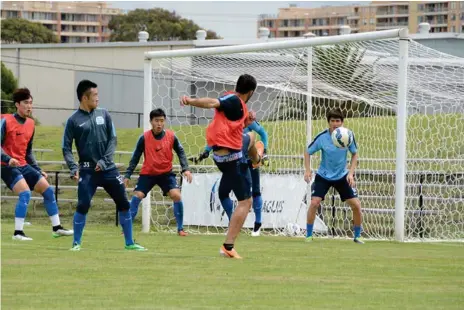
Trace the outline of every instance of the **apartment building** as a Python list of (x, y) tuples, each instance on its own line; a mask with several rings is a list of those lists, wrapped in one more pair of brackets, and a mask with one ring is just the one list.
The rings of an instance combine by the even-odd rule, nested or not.
[(2, 1), (1, 16), (2, 19), (11, 18), (22, 18), (34, 22), (40, 23), (57, 34), (60, 39), (61, 43), (83, 43), (108, 42), (110, 37), (110, 32), (108, 25), (112, 17), (116, 15), (122, 14), (121, 10), (112, 8), (108, 8), (106, 2), (73, 2), (39, 1)]
[(431, 32), (464, 32), (464, 1), (436, 1), (430, 2), (418, 1), (396, 1), (388, 2), (374, 1), (367, 5), (329, 6), (318, 8), (303, 8), (292, 5), (288, 8), (280, 8), (278, 15), (260, 15), (258, 22), (258, 27), (269, 27), (271, 37), (299, 37), (306, 33), (311, 32), (318, 36), (339, 35), (341, 26), (350, 26), (352, 33), (382, 30), (404, 27), (408, 27), (410, 33), (416, 33), (421, 22), (428, 22), (431, 26)]

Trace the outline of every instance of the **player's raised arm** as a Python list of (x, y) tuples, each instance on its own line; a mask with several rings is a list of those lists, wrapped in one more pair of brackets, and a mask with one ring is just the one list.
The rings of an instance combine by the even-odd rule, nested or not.
[(130, 178), (139, 162), (142, 155), (144, 153), (145, 145), (144, 135), (142, 134), (139, 138), (133, 153), (127, 169), (126, 168), (125, 177), (126, 179), (130, 179)]
[(26, 156), (25, 158), (28, 164), (38, 171), (41, 172), (41, 170), (37, 163), (37, 162), (34, 155), (32, 151), (33, 140), (35, 133), (35, 129), (30, 140), (28, 144), (26, 152)]
[(74, 158), (72, 151), (72, 145), (74, 138), (74, 123), (72, 119), (70, 117), (66, 123), (62, 141), (62, 151), (64, 159), (67, 165), (71, 172), (71, 176), (75, 176), (78, 171), (78, 166), (75, 161)]
[(113, 162), (113, 157), (116, 150), (117, 142), (117, 137), (115, 128), (110, 115), (108, 111), (104, 110), (106, 114), (105, 119), (107, 130), (107, 134), (108, 140), (106, 150), (103, 156), (99, 161), (98, 159), (97, 166), (103, 171), (107, 170), (107, 167), (111, 166)]
[(182, 96), (180, 100), (181, 104), (184, 105), (188, 105), (205, 109), (210, 109), (217, 108), (221, 105), (220, 104), (219, 100), (215, 98), (191, 98), (187, 96)]

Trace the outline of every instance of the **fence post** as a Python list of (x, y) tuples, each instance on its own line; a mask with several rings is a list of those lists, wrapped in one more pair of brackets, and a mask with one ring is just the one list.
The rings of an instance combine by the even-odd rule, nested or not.
[(58, 204), (59, 190), (59, 173), (61, 172), (56, 171), (55, 174), (55, 199), (57, 204)]

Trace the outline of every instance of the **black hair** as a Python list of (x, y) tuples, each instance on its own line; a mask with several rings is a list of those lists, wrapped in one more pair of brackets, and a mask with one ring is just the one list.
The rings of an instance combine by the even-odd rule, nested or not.
[(248, 74), (242, 74), (238, 79), (236, 85), (235, 91), (240, 94), (245, 94), (256, 89), (257, 85), (257, 83), (256, 79), (252, 76)]
[(77, 92), (77, 95), (79, 102), (81, 101), (83, 96), (92, 88), (97, 88), (97, 84), (89, 80), (83, 80), (79, 82), (76, 92)]
[(344, 120), (344, 115), (342, 111), (338, 108), (337, 108), (330, 110), (327, 114), (327, 120), (329, 123), (331, 119), (341, 119), (342, 123)]
[(28, 88), (18, 88), (20, 89), (16, 89), (13, 93), (13, 99), (14, 103), (18, 103), (18, 105), (21, 101), (26, 100), (32, 98), (30, 91)]
[(163, 109), (159, 108), (155, 109), (150, 112), (150, 122), (153, 118), (158, 117), (164, 117), (166, 120), (166, 115)]

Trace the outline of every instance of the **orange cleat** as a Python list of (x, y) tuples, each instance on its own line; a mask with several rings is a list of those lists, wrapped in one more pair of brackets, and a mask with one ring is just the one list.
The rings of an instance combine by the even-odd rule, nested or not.
[(178, 231), (178, 235), (181, 236), (188, 236), (188, 233), (183, 230), (179, 230), (181, 231)]
[(228, 251), (224, 246), (221, 246), (220, 251), (220, 255), (227, 258), (239, 259), (243, 259), (242, 258), (233, 247), (232, 250)]

